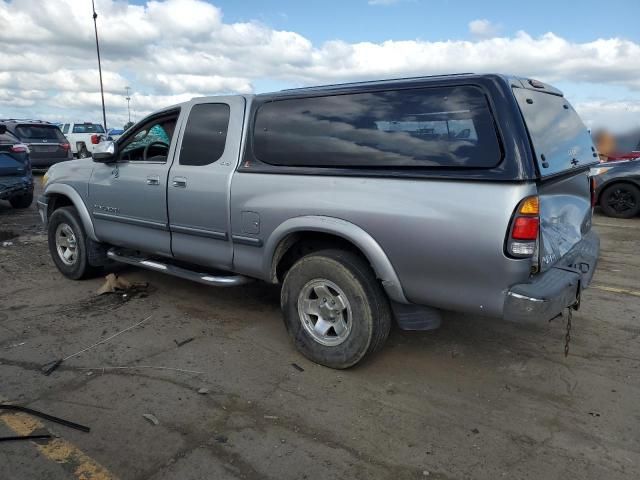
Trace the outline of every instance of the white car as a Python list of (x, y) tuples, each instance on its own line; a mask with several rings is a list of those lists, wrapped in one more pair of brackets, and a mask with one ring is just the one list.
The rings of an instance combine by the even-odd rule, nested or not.
[(95, 148), (100, 142), (106, 138), (104, 129), (102, 125), (98, 123), (86, 122), (77, 122), (73, 123), (65, 123), (62, 127), (62, 132), (70, 142), (72, 153), (78, 158), (87, 158), (92, 156)]

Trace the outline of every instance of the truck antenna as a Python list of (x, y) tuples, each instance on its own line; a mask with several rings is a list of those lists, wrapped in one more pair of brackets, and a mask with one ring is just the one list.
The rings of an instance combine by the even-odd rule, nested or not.
[(98, 36), (97, 23), (97, 18), (98, 16), (95, 10), (95, 0), (92, 0), (93, 15), (95, 34), (97, 55), (98, 61), (99, 72), (100, 86), (102, 106), (103, 120), (103, 125), (106, 133), (107, 129), (106, 114), (104, 98), (103, 81), (102, 79), (101, 62), (99, 44)]

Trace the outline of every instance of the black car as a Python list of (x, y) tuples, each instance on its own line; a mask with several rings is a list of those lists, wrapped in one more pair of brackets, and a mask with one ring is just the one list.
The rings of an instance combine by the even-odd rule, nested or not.
[(33, 180), (30, 161), (29, 148), (24, 144), (14, 135), (7, 131), (6, 125), (0, 124), (0, 200), (8, 200), (14, 208), (28, 208), (31, 204), (33, 200)]
[(72, 159), (73, 157), (69, 142), (57, 125), (47, 122), (35, 120), (18, 120), (12, 119), (0, 121), (6, 126), (7, 130), (20, 139), (20, 141), (29, 147), (32, 166), (35, 169), (45, 169), (56, 163)]
[(640, 213), (640, 159), (623, 161), (603, 163), (598, 167), (592, 169), (592, 176), (595, 186), (595, 200), (605, 214), (612, 217), (621, 218), (632, 218)]

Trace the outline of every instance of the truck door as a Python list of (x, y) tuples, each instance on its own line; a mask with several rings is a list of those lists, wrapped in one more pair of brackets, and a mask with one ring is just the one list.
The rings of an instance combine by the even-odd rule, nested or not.
[(230, 236), (229, 193), (231, 178), (238, 161), (244, 119), (245, 101), (244, 97), (219, 97), (206, 103), (194, 102), (188, 108), (188, 116), (178, 145), (179, 153), (169, 173), (167, 200), (169, 215), (169, 224), (172, 237), (171, 246), (173, 254), (176, 259), (225, 270), (231, 268), (233, 257), (233, 250)]
[(175, 110), (155, 115), (144, 120), (117, 143), (117, 161), (109, 164), (96, 163), (92, 175), (88, 188), (89, 207), (93, 217), (96, 235), (102, 241), (119, 246), (138, 249), (145, 252), (167, 256), (171, 255), (171, 240), (168, 225), (166, 194), (169, 168), (176, 148), (176, 128), (179, 112)]

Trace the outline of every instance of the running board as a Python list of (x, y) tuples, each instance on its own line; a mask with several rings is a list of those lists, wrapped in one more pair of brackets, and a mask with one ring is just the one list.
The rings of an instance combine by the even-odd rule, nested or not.
[(250, 283), (254, 279), (240, 275), (215, 275), (191, 270), (157, 260), (128, 251), (111, 248), (107, 253), (108, 258), (120, 262), (147, 269), (164, 273), (185, 279), (212, 286), (225, 287), (232, 287)]

